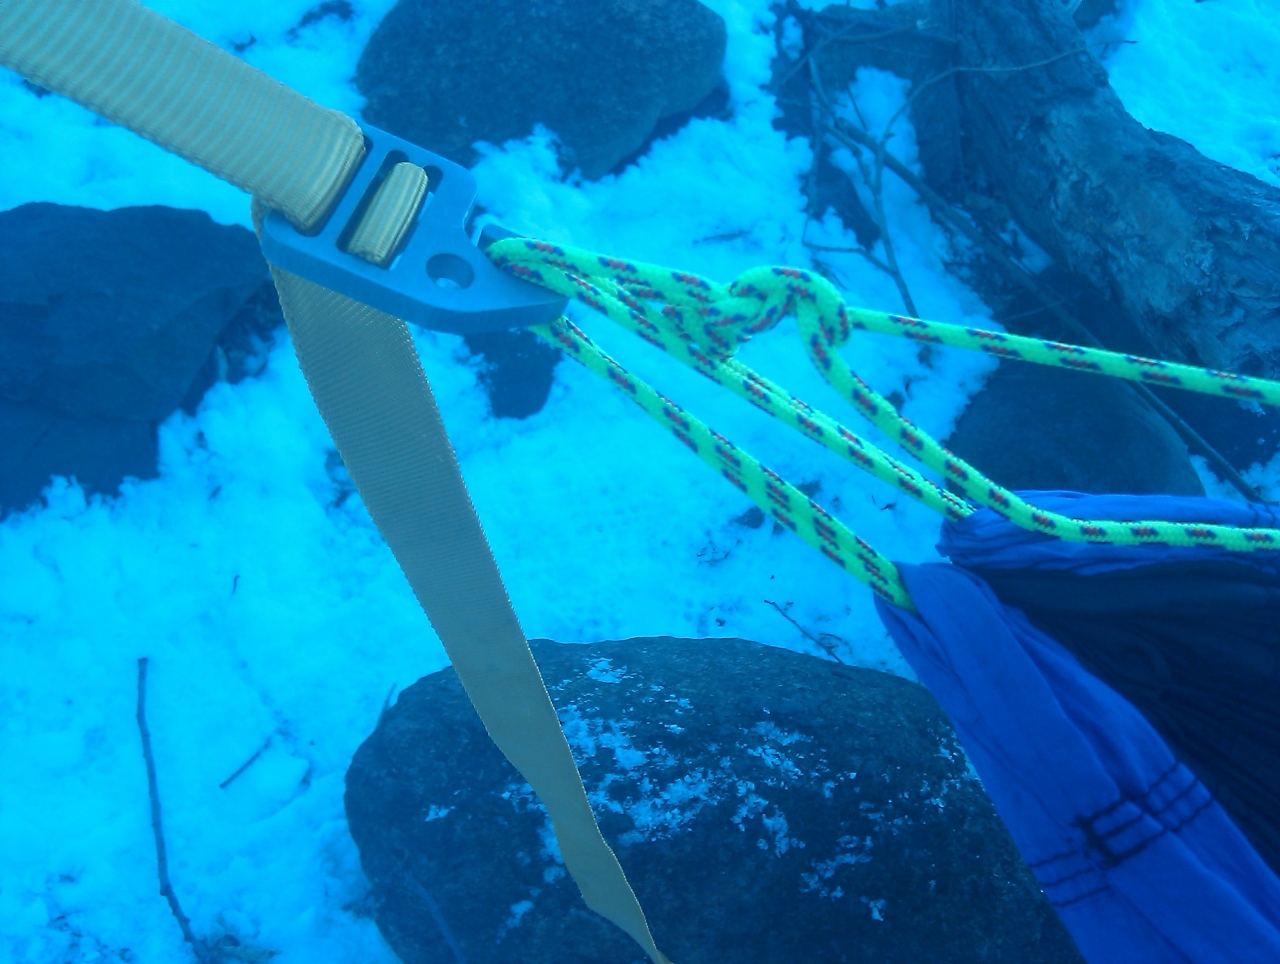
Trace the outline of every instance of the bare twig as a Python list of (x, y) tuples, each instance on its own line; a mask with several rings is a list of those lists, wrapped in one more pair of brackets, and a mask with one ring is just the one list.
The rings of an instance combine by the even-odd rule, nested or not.
[(467, 964), (465, 953), (461, 945), (454, 935), (437, 901), (418, 879), (416, 874), (411, 868), (405, 868), (404, 879), (409, 887), (424, 904), (453, 956), (456, 964)]
[(889, 231), (883, 200), (883, 174), (885, 149), (882, 144), (877, 150), (875, 156), (874, 181), (872, 188), (872, 193), (878, 220), (881, 226), (882, 238), (886, 261), (904, 304), (907, 314), (912, 317), (919, 317), (919, 313), (912, 298), (903, 275), (897, 262), (895, 249)]
[(919, 85), (914, 85), (912, 90), (903, 103), (886, 124), (879, 140), (882, 144), (886, 143), (896, 122), (908, 111), (918, 96), (931, 86), (950, 77), (960, 74), (973, 73), (986, 74), (1019, 72), (1045, 66), (1079, 53), (1087, 51), (1090, 46), (1095, 46), (1099, 44), (1085, 44), (1039, 61), (1021, 65), (983, 67), (958, 65), (948, 68), (923, 80)]
[(804, 245), (812, 250), (839, 253), (856, 253), (860, 254), (864, 253), (865, 249), (858, 247), (840, 247), (824, 245), (812, 242), (803, 241)]
[[(832, 32), (823, 27), (819, 26), (823, 34), (811, 48), (804, 51), (801, 57), (778, 79), (772, 83), (772, 89), (780, 90), (814, 57), (828, 44), (843, 42), (857, 44), (864, 44), (906, 34), (923, 34), (918, 25), (908, 25), (876, 31), (868, 34), (852, 33), (859, 28), (867, 25), (856, 21), (847, 24), (838, 31)], [(809, 16), (810, 12), (804, 10), (792, 0), (788, 4), (788, 12), (799, 20), (820, 23), (820, 19)]]
[[(825, 145), (816, 139), (811, 145), (811, 164), (806, 176), (805, 189), (808, 201), (806, 208), (805, 224), (802, 228), (802, 239), (807, 232), (809, 223), (818, 212), (819, 194), (818, 190), (819, 174)], [(811, 116), (811, 126), (816, 130), (821, 122), (820, 114), (816, 104), (811, 102), (810, 108)], [(814, 62), (811, 59), (810, 63), (811, 69)]]
[(859, 24), (852, 24), (835, 33), (826, 33), (814, 44), (813, 48), (804, 52), (773, 85), (774, 90), (781, 90), (821, 49), (829, 44), (842, 42), (862, 44), (895, 36), (916, 32), (914, 27), (905, 27), (864, 35), (849, 35), (850, 31)]
[(160, 894), (166, 899), (186, 941), (201, 964), (211, 960), (204, 943), (194, 935), (189, 920), (182, 910), (169, 878), (166, 848), (162, 825), (161, 807), (159, 798), (156, 771), (146, 719), (146, 690), (148, 659), (144, 657), (138, 660), (136, 717), (141, 739), (148, 780), (152, 827), (157, 857)]
[(886, 273), (891, 273), (890, 267), (879, 259), (865, 247), (840, 247), (823, 245), (807, 241), (802, 234), (801, 242), (810, 250), (834, 253), (853, 253), (861, 256), (878, 269)]
[(816, 272), (827, 280), (838, 286), (845, 284), (845, 280), (834, 266), (827, 262), (815, 257), (811, 257), (811, 263), (813, 268)]
[(750, 232), (746, 230), (740, 230), (712, 235), (697, 239), (691, 243), (694, 245), (723, 242), (734, 240), (747, 236)]
[(904, 102), (892, 116), (882, 132), (880, 139), (881, 143), (887, 143), (894, 125), (910, 108), (918, 96), (934, 84), (955, 75), (972, 73), (981, 74), (1012, 73), (1043, 67), (1077, 54), (1087, 51), (1090, 47), (1103, 46), (1113, 43), (1136, 43), (1136, 41), (1120, 40), (1122, 41), (1093, 42), (1087, 43), (1042, 60), (1022, 65), (996, 66), (986, 67), (957, 65), (946, 69), (924, 80), (918, 85), (914, 85), (912, 90)]
[(1061, 298), (1047, 305), (1043, 304), (1033, 308), (1017, 312), (994, 320), (1003, 325), (1007, 324), (1008, 322), (1024, 318), (1043, 313), (1049, 309), (1061, 306), (1065, 306), (1075, 299)]
[[(808, 639), (825, 652), (836, 662), (843, 664), (845, 662), (837, 655), (835, 644), (812, 634), (791, 616), (788, 611), (791, 603), (787, 603), (785, 608), (774, 601), (765, 599), (763, 601), (772, 607), (789, 622), (793, 625)], [(824, 633), (823, 635), (842, 641), (837, 635)]]
[[(860, 251), (873, 265), (886, 272), (893, 280), (909, 316), (918, 317), (918, 312), (896, 258), (896, 253), (887, 220), (883, 199), (883, 182), (878, 162), (875, 176), (868, 171), (861, 150), (852, 151), (873, 198), (874, 218), (879, 231), (885, 257), (883, 263), (875, 258), (870, 250)], [(824, 89), (816, 58), (810, 57), (809, 64), (811, 84), (816, 95), (813, 107), (819, 119), (814, 125), (816, 135), (813, 149), (815, 158), (820, 156), (826, 132), (834, 118), (834, 114)]]
[(268, 737), (268, 739), (239, 767), (229, 776), (219, 784), (219, 789), (225, 789), (252, 766), (257, 761), (270, 745), (272, 737)]
[(377, 722), (377, 726), (380, 726), (390, 710), (392, 698), (399, 684), (393, 683), (389, 689), (379, 713)]
[[(848, 16), (836, 12), (833, 5), (821, 10), (813, 11), (801, 8), (795, 0), (788, 0), (788, 10), (799, 19), (803, 16), (818, 22), (848, 21)], [(934, 32), (922, 25), (928, 21), (919, 21), (906, 29), (916, 37), (949, 46), (958, 45), (958, 39), (952, 35)]]

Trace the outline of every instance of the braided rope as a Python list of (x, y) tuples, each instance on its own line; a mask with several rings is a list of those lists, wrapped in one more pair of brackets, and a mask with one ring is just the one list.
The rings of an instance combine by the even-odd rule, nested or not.
[(1106, 375), (1163, 387), (1175, 388), (1272, 405), (1280, 405), (1280, 383), (1238, 374), (1006, 333), (928, 321), (864, 309), (845, 308), (852, 326), (857, 329), (894, 335), (929, 344), (940, 344), (977, 350), (999, 357)]
[(792, 484), (630, 373), (596, 346), (582, 331), (564, 318), (548, 325), (534, 326), (533, 331), (560, 347), (590, 370), (606, 378), (659, 423), (669, 429), (677, 439), (768, 514), (890, 602), (907, 609), (914, 609), (896, 566)]
[[(973, 510), (961, 499), (906, 464), (894, 459), (844, 426), (730, 356), (704, 350), (684, 328), (678, 302), (669, 298), (663, 313), (655, 313), (642, 299), (659, 294), (657, 287), (648, 291), (600, 277), (585, 282), (582, 265), (572, 265), (561, 256), (552, 255), (563, 274), (559, 279), (506, 254), (511, 240), (493, 245), (488, 251), (495, 261), (518, 276), (544, 285), (584, 303), (726, 388), (868, 472), (898, 488), (951, 519), (961, 519)], [(785, 316), (779, 312), (774, 321)]]
[[(824, 378), (875, 426), (975, 502), (992, 509), (1019, 526), (1070, 541), (1126, 545), (1216, 546), (1234, 551), (1280, 548), (1280, 530), (1146, 520), (1121, 521), (1080, 519), (1040, 509), (997, 484), (923, 432), (862, 380), (835, 350), (857, 330), (891, 334), (921, 342), (981, 350), (993, 355), (1270, 404), (1280, 404), (1280, 383), (1089, 348), (847, 307), (829, 281), (801, 269), (770, 267), (751, 269), (727, 287), (692, 274), (529, 239), (508, 239), (491, 245), (489, 256), (508, 271), (589, 306), (865, 470), (954, 520), (973, 512), (969, 504), (734, 359), (735, 349), (790, 315), (796, 317), (805, 347)], [(561, 320), (539, 332), (569, 350), (571, 355), (620, 385), (622, 378), (635, 387), (627, 393), (660, 422), (669, 418), (661, 406), (674, 406), (597, 350), (576, 328)], [(840, 548), (853, 547), (864, 565), (848, 569), (878, 592), (896, 597), (902, 584), (885, 570), (885, 559), (842, 526)], [(718, 446), (728, 443), (677, 408), (671, 408)], [(749, 485), (744, 491), (777, 519), (773, 504)], [(777, 477), (737, 448), (729, 448), (743, 464), (752, 463), (762, 472)], [(813, 524), (831, 518), (821, 509)], [(871, 570), (887, 579), (872, 582)]]

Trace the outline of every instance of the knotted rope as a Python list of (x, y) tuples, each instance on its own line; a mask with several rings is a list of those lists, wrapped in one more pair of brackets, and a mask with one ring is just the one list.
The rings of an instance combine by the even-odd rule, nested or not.
[[(1022, 527), (1069, 541), (1130, 545), (1213, 546), (1235, 551), (1280, 548), (1280, 530), (1148, 520), (1115, 521), (1078, 519), (1037, 507), (996, 483), (922, 431), (857, 375), (837, 351), (857, 330), (896, 335), (924, 343), (962, 347), (1009, 358), (1280, 406), (1280, 383), (1152, 359), (848, 307), (830, 282), (805, 270), (779, 267), (752, 268), (727, 286), (684, 272), (529, 239), (511, 238), (491, 245), (489, 257), (514, 275), (539, 284), (592, 308), (851, 462), (954, 521), (984, 505)], [(761, 508), (885, 598), (909, 609), (911, 603), (892, 563), (798, 489), (624, 369), (565, 318), (533, 329), (589, 368), (606, 377)], [(790, 316), (795, 316), (803, 343), (819, 372), (865, 418), (963, 495), (956, 495), (744, 365), (733, 356), (739, 346)]]

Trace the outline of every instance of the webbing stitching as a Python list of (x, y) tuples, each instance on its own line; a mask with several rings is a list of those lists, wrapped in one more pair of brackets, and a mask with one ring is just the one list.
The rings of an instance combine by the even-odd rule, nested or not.
[[(1176, 833), (1213, 803), (1212, 797), (1208, 795), (1189, 812), (1172, 824), (1165, 824), (1158, 818), (1197, 789), (1203, 789), (1202, 782), (1177, 762), (1153, 781), (1146, 790), (1134, 795), (1122, 795), (1110, 804), (1090, 814), (1078, 817), (1070, 823), (1085, 835), (1086, 849), (1076, 848), (1027, 864), (1029, 868), (1036, 871), (1073, 856), (1087, 861), (1087, 865), (1075, 871), (1051, 880), (1037, 879), (1046, 891), (1098, 870), (1089, 854), (1100, 856), (1103, 869), (1112, 869), (1139, 853), (1154, 841), (1167, 833)], [(1144, 805), (1159, 786), (1177, 773), (1186, 773), (1190, 778), (1186, 785), (1160, 807), (1152, 808)], [(1122, 851), (1112, 851), (1109, 842), (1140, 823), (1148, 816), (1156, 821), (1157, 828)], [(1134, 817), (1099, 833), (1096, 823), (1126, 804), (1132, 804), (1138, 811)], [(1084, 898), (1087, 894), (1072, 899), (1069, 903)]]

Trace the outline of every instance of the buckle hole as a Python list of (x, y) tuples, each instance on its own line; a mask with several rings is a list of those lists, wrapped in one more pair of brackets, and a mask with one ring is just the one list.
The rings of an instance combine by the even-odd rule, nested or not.
[(474, 270), (462, 257), (451, 253), (440, 253), (432, 256), (427, 262), (426, 267), (427, 274), (438, 287), (445, 289), (464, 289), (470, 286), (474, 280)]

